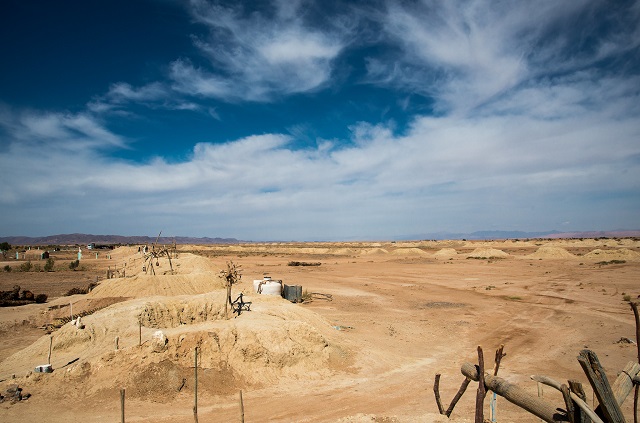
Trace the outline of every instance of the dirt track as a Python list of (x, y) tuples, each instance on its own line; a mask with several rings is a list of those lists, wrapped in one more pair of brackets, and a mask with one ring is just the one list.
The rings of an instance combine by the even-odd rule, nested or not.
[[(15, 375), (1, 384), (16, 382), (34, 396), (25, 403), (0, 404), (0, 421), (116, 421), (119, 417), (119, 388), (127, 388), (127, 421), (192, 421), (191, 348), (200, 343), (204, 357), (199, 400), (199, 421), (226, 421), (238, 419), (237, 389), (243, 389), (246, 422), (440, 421), (432, 392), (434, 373), (442, 373), (441, 394), (446, 407), (463, 380), (459, 369), (464, 361), (477, 362), (476, 346), (483, 346), (489, 364), (497, 346), (504, 343), (506, 354), (499, 375), (537, 395), (537, 388), (528, 375), (541, 374), (563, 381), (576, 378), (584, 382), (589, 400), (592, 394), (575, 356), (586, 346), (597, 353), (611, 380), (637, 354), (635, 345), (616, 343), (623, 337), (634, 338), (633, 314), (622, 296), (638, 297), (640, 262), (635, 259), (640, 243), (624, 240), (557, 241), (546, 251), (539, 249), (545, 242), (347, 244), (343, 245), (274, 245), (219, 248), (183, 246), (181, 273), (201, 272), (189, 286), (193, 294), (180, 291), (165, 297), (141, 298), (124, 301), (86, 318), (87, 325), (97, 330), (94, 338), (76, 352), (72, 332), (67, 326), (53, 333), (54, 339), (68, 339), (70, 346), (59, 346), (61, 364), (77, 353), (81, 360), (50, 375), (23, 376), (38, 363), (38, 343), (31, 347), (34, 330), (15, 326), (0, 336), (15, 338), (24, 336), (25, 351), (0, 362), (0, 380)], [(229, 322), (208, 316), (206, 322), (166, 328), (170, 349), (165, 353), (149, 352), (148, 344), (138, 347), (135, 314), (148, 303), (171, 305), (196, 303), (197, 310), (217, 302), (221, 292), (215, 278), (215, 269), (222, 269), (229, 258), (243, 266), (243, 282), (234, 288), (234, 294), (241, 290), (255, 301), (255, 309)], [(303, 286), (310, 293), (331, 294), (332, 301), (319, 299), (296, 306), (283, 300), (264, 301), (251, 292), (251, 281), (265, 275)], [(540, 421), (503, 400), (498, 402), (498, 421)], [(452, 416), (460, 421), (472, 421), (476, 386), (472, 383)], [(212, 333), (223, 351), (225, 335), (236, 334), (235, 348), (225, 352), (205, 351), (212, 343)], [(118, 259), (128, 259), (132, 284), (140, 267), (132, 251), (122, 251)], [(103, 281), (105, 296), (118, 297), (117, 284), (128, 279)], [(543, 395), (559, 407), (563, 403), (561, 397), (547, 388)], [(286, 359), (288, 352), (278, 350), (278, 345), (285, 345), (305, 360)], [(321, 262), (321, 266), (286, 266), (290, 261)], [(256, 343), (266, 349), (247, 356), (239, 355)], [(211, 258), (189, 260), (186, 251), (196, 251)], [(46, 305), (19, 312), (38, 317)], [(188, 379), (180, 391), (162, 386)], [(114, 333), (120, 334), (121, 351), (113, 352)], [(622, 263), (597, 264), (622, 255), (628, 259)], [(0, 321), (10, 321), (9, 310), (0, 310)], [(218, 365), (215, 357), (223, 357), (229, 367), (225, 370)], [(144, 327), (144, 335), (148, 340), (156, 329)], [(508, 254), (497, 259), (491, 248)], [(630, 400), (622, 408), (631, 417)], [(271, 324), (281, 320), (287, 331)], [(48, 347), (48, 336), (37, 342)]]

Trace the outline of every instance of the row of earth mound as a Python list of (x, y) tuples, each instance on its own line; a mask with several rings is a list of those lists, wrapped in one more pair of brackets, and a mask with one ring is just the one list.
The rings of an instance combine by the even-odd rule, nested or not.
[(212, 250), (230, 253), (255, 253), (290, 254), (294, 253), (316, 255), (356, 256), (379, 255), (406, 256), (419, 256), (446, 259), (456, 257), (479, 258), (506, 258), (543, 259), (580, 259), (600, 261), (620, 260), (631, 261), (640, 261), (640, 253), (629, 248), (607, 249), (595, 249), (583, 255), (577, 255), (570, 252), (566, 248), (555, 246), (541, 246), (534, 252), (530, 254), (516, 255), (510, 254), (500, 249), (484, 247), (477, 248), (468, 253), (452, 248), (443, 248), (432, 254), (419, 247), (403, 247), (392, 249), (386, 249), (381, 247), (365, 248), (296, 247), (286, 246), (281, 247), (275, 246), (266, 247), (258, 246), (226, 246), (224, 247), (213, 247)]

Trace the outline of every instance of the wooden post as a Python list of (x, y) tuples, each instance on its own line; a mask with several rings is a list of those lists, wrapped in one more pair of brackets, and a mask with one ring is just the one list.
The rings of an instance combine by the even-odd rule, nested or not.
[[(499, 377), (485, 374), (485, 383), (486, 387), (504, 398), (510, 402), (518, 406), (540, 418), (546, 422), (553, 423), (566, 421), (564, 415), (556, 410), (556, 407), (537, 397), (531, 395), (522, 388)], [(461, 368), (462, 374), (471, 380), (478, 381), (479, 378), (477, 366), (470, 363), (464, 363)]]
[[(581, 382), (574, 380), (568, 380), (570, 390), (582, 400), (586, 405), (586, 395), (582, 386)], [(578, 406), (574, 407), (576, 412), (576, 421), (580, 423), (591, 423), (591, 420), (586, 413)]]
[(142, 324), (140, 319), (139, 324), (139, 346), (141, 346), (142, 342), (141, 343), (142, 336), (141, 331), (142, 333)]
[(197, 409), (198, 405), (197, 401), (198, 393), (198, 371), (197, 373), (198, 365), (198, 347), (195, 348), (194, 359), (194, 376), (195, 380), (194, 389), (194, 404), (193, 408), (194, 418), (195, 422), (198, 423)]
[(242, 390), (239, 391), (239, 396), (240, 414), (240, 423), (244, 423), (244, 410), (243, 397)]
[(442, 374), (438, 373), (435, 375), (435, 379), (433, 389), (435, 397), (436, 402), (439, 410), (440, 415), (446, 414), (442, 404), (439, 391), (439, 383), (441, 375)]
[(125, 390), (123, 387), (120, 391), (121, 414), (121, 423), (125, 423)]
[(53, 336), (51, 334), (50, 337), (50, 345), (48, 357), (47, 364), (51, 364), (52, 346), (52, 340)]
[(475, 423), (484, 423), (483, 404), (486, 393), (486, 390), (484, 376), (484, 361), (483, 352), (481, 346), (477, 347), (479, 364), (478, 377), (479, 386), (478, 384), (476, 401), (475, 416)]
[[(638, 361), (640, 364), (640, 316), (638, 311), (637, 304), (633, 302), (629, 302), (633, 311), (635, 319), (636, 333), (636, 343), (638, 350)], [(637, 414), (638, 405), (639, 387), (636, 383), (634, 393), (634, 403), (633, 407), (634, 413), (634, 423), (638, 423), (638, 412)]]
[(118, 350), (119, 348), (119, 338), (117, 335), (115, 338), (115, 350)]
[(598, 400), (602, 414), (608, 422), (617, 423), (624, 423), (625, 419), (613, 393), (606, 375), (596, 355), (592, 350), (581, 350), (578, 360), (592, 387)]
[(575, 419), (575, 413), (574, 404), (571, 397), (568, 386), (565, 384), (561, 384), (561, 390), (565, 404), (568, 419), (570, 423), (578, 423)]
[(450, 416), (455, 406), (466, 390), (471, 380), (469, 378), (465, 378), (465, 379), (462, 383), (458, 391), (452, 400), (450, 405), (446, 411), (445, 413), (447, 417), (451, 417)]

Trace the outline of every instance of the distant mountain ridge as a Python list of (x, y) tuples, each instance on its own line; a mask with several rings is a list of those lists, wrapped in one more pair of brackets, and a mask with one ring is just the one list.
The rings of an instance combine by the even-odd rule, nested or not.
[[(536, 232), (512, 231), (478, 231), (470, 233), (453, 233), (443, 232), (423, 234), (407, 237), (396, 238), (389, 240), (464, 240), (487, 240), (539, 238), (587, 238), (640, 237), (640, 230), (618, 230), (614, 231), (595, 231), (573, 232), (546, 231)], [(86, 245), (91, 243), (100, 244), (151, 244), (156, 242), (156, 237), (142, 236), (98, 235), (75, 233), (77, 234), (63, 234), (39, 237), (14, 236), (0, 237), (0, 242), (7, 242), (12, 245)], [(239, 240), (235, 238), (188, 237), (178, 236), (174, 237), (159, 237), (158, 244), (195, 244), (199, 245), (216, 244), (234, 244), (254, 242)], [(344, 241), (346, 242), (357, 241), (357, 240)]]
[[(0, 237), (0, 242), (7, 242), (12, 245), (87, 245), (91, 243), (100, 244), (151, 244), (155, 242), (157, 237), (141, 236), (101, 235), (83, 234), (75, 233), (77, 234), (63, 234), (40, 237), (12, 236), (10, 237)], [(242, 242), (234, 238), (184, 237), (180, 236), (172, 237), (161, 237), (157, 239), (159, 244), (171, 244), (175, 241), (178, 244), (236, 244)]]

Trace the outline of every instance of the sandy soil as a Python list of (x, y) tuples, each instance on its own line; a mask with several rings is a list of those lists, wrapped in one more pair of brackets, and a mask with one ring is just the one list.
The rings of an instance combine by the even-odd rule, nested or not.
[[(472, 383), (449, 420), (438, 415), (432, 389), (435, 373), (441, 373), (440, 391), (446, 407), (462, 382), (460, 367), (465, 362), (477, 362), (477, 346), (483, 346), (488, 364), (501, 343), (506, 348), (499, 375), (537, 396), (538, 390), (530, 374), (548, 375), (559, 381), (582, 380), (590, 403), (593, 394), (575, 357), (584, 347), (596, 351), (611, 381), (628, 362), (637, 360), (636, 345), (618, 342), (622, 337), (635, 338), (634, 317), (625, 298), (637, 299), (640, 292), (640, 242), (629, 239), (471, 242), (460, 241), (385, 243), (256, 244), (237, 246), (182, 246), (170, 269), (167, 258), (159, 259), (155, 277), (142, 273), (143, 259), (134, 247), (115, 250), (110, 258), (86, 258), (82, 278), (64, 278), (75, 273), (61, 268), (54, 272), (0, 273), (0, 286), (10, 289), (14, 282), (37, 293), (55, 284), (58, 293), (105, 274), (108, 266), (124, 269), (126, 277), (104, 280), (91, 294), (53, 298), (46, 304), (0, 309), (0, 390), (15, 382), (33, 396), (27, 401), (0, 404), (1, 422), (35, 421), (111, 422), (120, 420), (120, 388), (126, 389), (126, 421), (149, 422), (193, 422), (194, 350), (199, 347), (198, 414), (200, 421), (239, 421), (238, 391), (242, 389), (246, 422), (358, 422), (473, 421), (476, 385)], [(217, 275), (229, 259), (242, 266), (243, 281), (232, 288), (234, 299), (241, 291), (251, 303), (251, 310), (227, 320), (224, 313), (224, 290)], [(313, 300), (298, 304), (252, 292), (252, 281), (266, 275), (303, 288)], [(538, 422), (537, 418), (498, 398), (498, 422)], [(49, 334), (38, 328), (69, 314), (72, 306), (75, 313), (86, 312), (83, 330), (67, 323)], [(45, 364), (51, 341), (53, 374), (30, 373), (36, 365)], [(558, 407), (564, 407), (561, 396), (545, 387), (544, 397)], [(321, 264), (317, 266), (288, 266), (293, 261)], [(622, 407), (629, 420), (632, 401), (627, 400)], [(156, 338), (159, 330), (167, 340)]]

